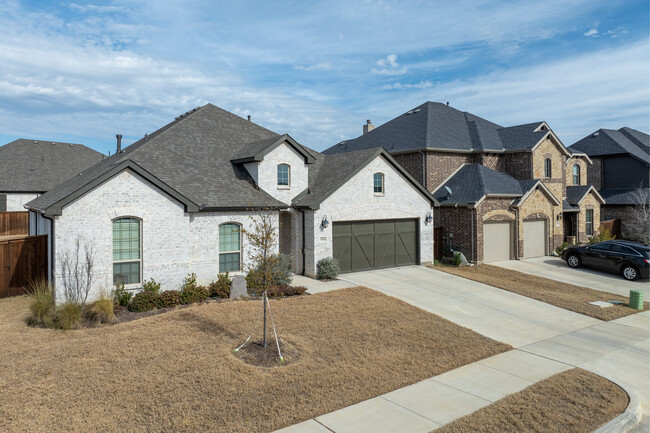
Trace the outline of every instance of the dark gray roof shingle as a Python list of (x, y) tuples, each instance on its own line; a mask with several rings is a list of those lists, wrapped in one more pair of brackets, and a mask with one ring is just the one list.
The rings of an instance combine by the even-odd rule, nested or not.
[(602, 189), (598, 191), (605, 200), (607, 205), (634, 205), (638, 203), (638, 194), (644, 194), (648, 197), (650, 197), (650, 188), (644, 188), (640, 191), (633, 189)]
[(580, 202), (593, 186), (589, 185), (585, 185), (583, 186), (567, 186), (566, 191), (566, 200), (569, 204), (574, 205), (578, 205)]
[(43, 193), (101, 161), (105, 156), (98, 152), (83, 145), (68, 143), (39, 140), (19, 139), (0, 147), (0, 192), (36, 192)]
[[(477, 202), (486, 195), (522, 196), (527, 190), (528, 182), (524, 183), (504, 173), (492, 170), (480, 164), (466, 164), (432, 194), (439, 201), (441, 205), (450, 205), (460, 204), (464, 205)], [(448, 197), (448, 192), (445, 187), (451, 188), (451, 196)], [(538, 182), (533, 181), (532, 186)]]
[(568, 148), (573, 152), (581, 152), (586, 154), (590, 157), (595, 157), (611, 155), (628, 154), (650, 166), (650, 136), (640, 131), (625, 127), (617, 130), (607, 129), (600, 129), (578, 141)]

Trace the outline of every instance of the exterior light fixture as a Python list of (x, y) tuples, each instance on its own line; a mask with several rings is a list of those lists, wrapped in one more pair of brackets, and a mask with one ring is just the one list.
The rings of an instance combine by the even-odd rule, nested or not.
[(425, 223), (427, 224), (431, 223), (433, 219), (432, 214), (433, 213), (429, 211), (426, 216), (425, 219)]
[(559, 221), (561, 220), (563, 216), (562, 217), (562, 213), (558, 213), (556, 217), (556, 220)]
[(322, 228), (327, 228), (329, 224), (329, 222), (326, 215), (324, 215), (321, 224)]

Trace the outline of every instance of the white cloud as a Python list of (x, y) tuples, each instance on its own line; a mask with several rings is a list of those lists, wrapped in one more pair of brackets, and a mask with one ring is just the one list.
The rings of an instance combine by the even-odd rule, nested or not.
[(378, 66), (383, 67), (398, 67), (399, 65), (397, 62), (397, 55), (393, 54), (389, 54), (385, 59), (379, 59), (376, 63)]
[(294, 69), (298, 70), (307, 71), (328, 71), (333, 69), (333, 65), (329, 62), (322, 62), (320, 63), (309, 65), (296, 65), (295, 64)]
[(411, 84), (407, 83), (405, 84), (398, 82), (382, 86), (382, 89), (390, 90), (393, 89), (401, 90), (414, 88), (419, 89), (423, 89), (428, 88), (433, 86), (433, 83), (430, 81), (421, 81), (418, 83)]
[(584, 33), (584, 36), (598, 36), (599, 33), (597, 29), (595, 28), (593, 28), (588, 31)]
[(116, 6), (102, 6), (90, 4), (82, 5), (75, 3), (68, 3), (67, 6), (71, 9), (76, 10), (82, 12), (95, 12), (99, 13), (120, 12), (124, 12), (128, 10), (124, 7)]
[(399, 64), (397, 61), (397, 55), (393, 54), (389, 54), (384, 58), (377, 60), (376, 65), (381, 67), (382, 69), (371, 68), (371, 73), (379, 75), (386, 75), (388, 76), (401, 75), (407, 72), (407, 68), (405, 67), (399, 68)]

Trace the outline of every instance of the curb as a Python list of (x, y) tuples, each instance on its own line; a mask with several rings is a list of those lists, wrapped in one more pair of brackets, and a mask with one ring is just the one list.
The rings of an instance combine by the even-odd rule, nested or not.
[(594, 431), (594, 433), (624, 433), (628, 432), (640, 423), (643, 413), (639, 400), (635, 393), (631, 394), (627, 391), (630, 401), (627, 407), (623, 413)]

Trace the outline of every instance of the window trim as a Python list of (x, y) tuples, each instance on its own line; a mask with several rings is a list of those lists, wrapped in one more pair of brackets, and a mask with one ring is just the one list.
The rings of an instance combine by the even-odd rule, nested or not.
[[(243, 225), (236, 221), (227, 221), (220, 224), (218, 232), (219, 236), (218, 244), (218, 260), (217, 265), (219, 273), (223, 273), (228, 272), (238, 273), (242, 272), (244, 267), (243, 260)], [(235, 225), (239, 227), (238, 234), (239, 232), (239, 250), (225, 251), (221, 251), (221, 227), (227, 225)], [(221, 271), (221, 263), (220, 259), (222, 254), (232, 254), (234, 253), (239, 253), (239, 269), (231, 271)]]
[[(281, 163), (276, 166), (276, 184), (279, 189), (290, 189), (291, 185), (291, 167), (289, 164), (285, 163)], [(287, 167), (287, 184), (280, 184), (280, 175), (279, 171), (280, 167)]]
[[(143, 282), (143, 219), (133, 215), (122, 215), (112, 219), (111, 222), (112, 248), (111, 253), (112, 264), (113, 288), (115, 285), (114, 264), (119, 263), (130, 263), (139, 262), (139, 282), (125, 284), (125, 287), (133, 288), (134, 287), (140, 287)], [(115, 221), (121, 220), (122, 219), (136, 219), (139, 223), (139, 260), (120, 260), (116, 261), (113, 259), (114, 245), (115, 240), (113, 234), (113, 225)]]
[(544, 161), (544, 177), (548, 179), (552, 178), (552, 160), (550, 157), (546, 157)]
[[(585, 234), (588, 236), (593, 236), (594, 234), (594, 226), (593, 228), (594, 222), (594, 210), (592, 209), (586, 209), (585, 212)], [(588, 217), (591, 212), (591, 223), (588, 218)]]
[[(377, 172), (373, 173), (373, 192), (375, 196), (384, 196), (385, 194), (385, 174), (382, 172)], [(376, 191), (375, 179), (377, 175), (381, 175), (381, 191), (379, 192)]]
[[(573, 185), (580, 185), (581, 178), (581, 166), (577, 163), (573, 165), (572, 169)], [(576, 176), (577, 178), (577, 183), (576, 180)]]

